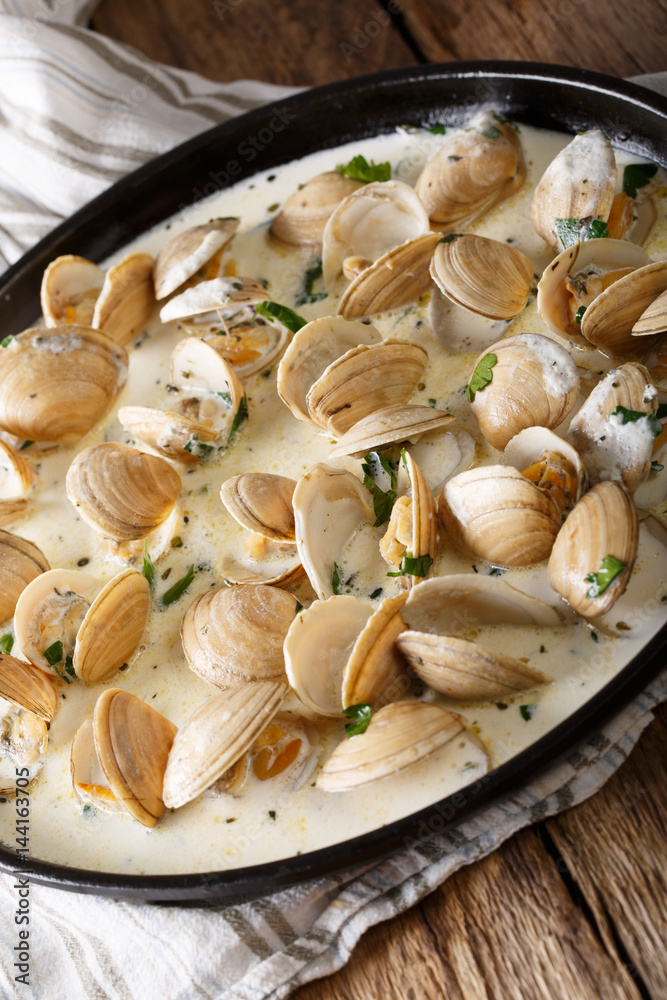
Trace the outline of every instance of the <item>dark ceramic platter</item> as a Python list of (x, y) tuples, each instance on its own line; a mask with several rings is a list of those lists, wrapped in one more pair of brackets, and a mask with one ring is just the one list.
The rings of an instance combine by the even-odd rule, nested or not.
[[(394, 130), (400, 124), (464, 123), (479, 108), (491, 108), (520, 122), (573, 133), (593, 127), (603, 128), (613, 144), (667, 166), (667, 100), (636, 85), (572, 68), (526, 63), (483, 62), (446, 64), (393, 71), (321, 87), (239, 117), (198, 136), (139, 169), (80, 210), (37, 245), (0, 279), (0, 340), (29, 326), (39, 312), (39, 288), (44, 267), (57, 255), (74, 252), (99, 262), (145, 231), (203, 197), (244, 178), (324, 148)], [(136, 876), (85, 871), (30, 859), (23, 863), (14, 852), (0, 847), (0, 869), (30, 874), (35, 881), (74, 891), (157, 900), (213, 899), (228, 902), (246, 900), (316, 876), (345, 871), (377, 861), (435, 831), (440, 831), (522, 784), (563, 755), (642, 690), (666, 660), (667, 624), (642, 652), (587, 703), (543, 738), (472, 786), (421, 811), (374, 832), (305, 855), (232, 871), (162, 876)]]

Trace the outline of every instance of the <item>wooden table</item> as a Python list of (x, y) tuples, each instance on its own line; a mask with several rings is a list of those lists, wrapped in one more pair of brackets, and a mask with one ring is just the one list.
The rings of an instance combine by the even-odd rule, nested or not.
[[(663, 707), (624, 766), (594, 798), (518, 834), (488, 858), (460, 872), (409, 912), (367, 932), (343, 971), (296, 991), (294, 1000), (578, 1000), (663, 1000), (667, 999), (665, 833), (667, 826), (667, 705)], [(342, 0), (326, 3), (322, 0), (142, 0), (103, 0), (92, 21), (98, 31), (134, 45), (152, 58), (221, 80), (256, 78), (280, 84), (314, 85), (388, 68), (455, 59), (518, 59), (562, 63), (622, 76), (665, 70), (666, 0), (474, 0)]]

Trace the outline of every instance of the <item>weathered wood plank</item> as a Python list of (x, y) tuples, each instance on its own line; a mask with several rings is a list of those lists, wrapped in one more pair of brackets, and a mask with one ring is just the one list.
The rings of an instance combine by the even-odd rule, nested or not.
[(215, 80), (226, 81), (249, 78), (277, 83), (310, 86), (384, 69), (414, 64), (416, 58), (393, 24), (390, 16), (377, 0), (340, 0), (333, 6), (305, 0), (293, 0), (288, 5), (270, 0), (173, 0), (103, 0), (92, 19), (93, 28), (104, 34), (139, 47), (150, 58), (196, 72)]
[(436, 61), (456, 59), (513, 59), (561, 63), (622, 76), (660, 71), (665, 68), (664, 46), (667, 9), (664, 0), (639, 0), (630, 4), (607, 0), (478, 0), (472, 5), (466, 0), (406, 0), (403, 4), (404, 20), (417, 44), (429, 60)]
[(618, 940), (653, 999), (667, 997), (667, 962), (664, 957), (667, 937), (667, 867), (665, 861), (665, 832), (667, 828), (667, 761), (664, 754), (667, 741), (667, 706), (662, 706), (655, 721), (644, 735), (626, 763), (594, 798), (563, 814), (547, 821), (547, 828), (573, 877), (581, 889), (592, 911), (603, 939), (610, 952), (615, 951)]

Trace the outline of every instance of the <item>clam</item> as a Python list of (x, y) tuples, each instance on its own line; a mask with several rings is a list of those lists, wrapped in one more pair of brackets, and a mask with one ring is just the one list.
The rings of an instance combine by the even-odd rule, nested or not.
[(194, 465), (215, 455), (217, 451), (218, 431), (209, 423), (193, 419), (173, 411), (139, 406), (124, 406), (119, 409), (118, 418), (122, 425), (134, 439), (146, 445), (156, 454), (189, 465)]
[(55, 684), (37, 669), (10, 655), (0, 654), (0, 795), (15, 794), (18, 768), (28, 768), (31, 780), (36, 776), (44, 762), (44, 756), (48, 742), (48, 725), (54, 718), (59, 702)]
[(429, 231), (428, 217), (420, 200), (413, 189), (402, 182), (389, 180), (385, 182), (370, 182), (344, 199), (331, 214), (324, 229), (322, 247), (322, 266), (325, 286), (329, 288), (343, 272), (344, 261), (350, 257), (358, 257), (370, 264), (392, 248)]
[(549, 584), (577, 611), (590, 619), (606, 613), (626, 589), (637, 553), (638, 539), (638, 516), (631, 494), (622, 483), (606, 481), (597, 484), (583, 496), (565, 521), (553, 548), (548, 566)]
[(520, 432), (506, 446), (503, 456), (503, 461), (521, 471), (523, 475), (541, 489), (547, 491), (556, 502), (562, 514), (567, 514), (579, 499), (587, 484), (586, 472), (581, 457), (574, 447), (545, 427), (529, 427)]
[(293, 792), (303, 786), (312, 773), (317, 762), (319, 747), (319, 731), (316, 724), (310, 719), (290, 712), (278, 712), (259, 734), (249, 748), (212, 786), (212, 790), (217, 793), (229, 794), (235, 797), (245, 794), (256, 783), (270, 781), (274, 793), (277, 785), (283, 795), (285, 791)]
[(47, 330), (35, 328), (27, 330), (15, 337), (0, 353), (0, 427), (24, 439), (72, 445), (89, 431), (109, 410), (126, 379), (128, 358), (124, 349), (102, 333), (84, 326), (63, 325)]
[(4, 441), (0, 440), (0, 502), (25, 496), (32, 484), (34, 478), (32, 468), (21, 454)]
[(409, 631), (405, 631), (397, 637), (397, 645), (416, 674), (430, 687), (452, 699), (464, 701), (487, 701), (501, 699), (544, 684), (546, 679), (542, 673), (535, 670), (521, 660), (488, 650), (479, 644), (463, 637)]
[[(295, 544), (275, 542), (256, 532), (247, 538), (241, 554), (227, 550), (222, 556), (220, 563), (220, 574), (225, 583), (229, 585), (266, 584), (284, 589), (301, 586), (305, 581), (306, 573), (303, 567)], [(311, 589), (311, 597), (315, 596)]]
[(38, 547), (29, 541), (4, 530), (0, 530), (0, 623), (12, 617), (19, 597), (27, 585), (39, 575), (49, 570), (48, 562)]
[[(600, 293), (587, 309), (581, 322), (581, 332), (585, 339), (606, 353), (613, 356), (630, 352), (645, 351), (653, 346), (665, 326), (662, 322), (658, 324), (663, 329), (653, 330), (654, 321), (661, 311), (661, 304), (653, 310), (653, 303), (667, 288), (667, 261), (658, 261), (639, 268), (620, 278)], [(646, 323), (641, 320), (649, 309), (649, 318)]]
[(410, 587), (416, 578), (424, 578), (429, 575), (438, 551), (438, 522), (436, 505), (431, 491), (421, 471), (408, 451), (402, 453), (402, 461), (409, 485), (409, 494), (399, 496), (392, 510), (387, 530), (380, 543), (381, 554), (391, 567), (402, 573), (401, 582)]
[(643, 336), (664, 333), (667, 329), (667, 289), (658, 295), (647, 307), (634, 324), (631, 331), (633, 336)]
[(217, 321), (219, 326), (225, 316), (238, 312), (245, 307), (252, 306), (266, 298), (266, 292), (263, 285), (251, 278), (239, 277), (219, 277), (196, 284), (173, 298), (160, 309), (160, 319), (163, 324), (173, 321), (189, 321), (194, 328)]
[(275, 240), (288, 246), (301, 246), (321, 243), (326, 223), (334, 210), (342, 200), (359, 188), (363, 186), (363, 182), (346, 177), (337, 169), (317, 175), (302, 185), (286, 199), (281, 209), (271, 222), (270, 233)]
[(592, 391), (570, 424), (568, 437), (581, 456), (592, 484), (608, 479), (622, 481), (631, 493), (648, 477), (651, 467), (654, 440), (661, 427), (655, 416), (657, 409), (657, 391), (646, 368), (636, 362), (629, 362), (611, 370)]
[(155, 304), (152, 279), (153, 259), (150, 254), (137, 252), (126, 255), (118, 264), (111, 267), (105, 276), (90, 325), (94, 328), (102, 331), (122, 346), (127, 346), (140, 334), (152, 314)]
[(319, 463), (298, 480), (293, 496), (296, 542), (299, 555), (313, 588), (323, 601), (334, 593), (333, 581), (336, 570), (336, 560), (353, 533), (363, 524), (372, 523), (374, 518), (369, 493), (356, 476), (348, 472)]
[(397, 701), (383, 707), (373, 715), (366, 731), (339, 744), (325, 763), (317, 779), (317, 785), (325, 791), (346, 791), (393, 774), (433, 753), (465, 731), (465, 722), (461, 716), (429, 703), (414, 701)]
[(346, 433), (342, 435), (330, 453), (329, 458), (339, 457), (345, 455), (361, 457), (370, 451), (380, 450), (389, 445), (408, 441), (415, 444), (425, 434), (443, 427), (455, 419), (452, 415), (435, 407), (406, 404), (386, 406), (374, 411), (354, 424)]
[(540, 489), (514, 468), (503, 466), (486, 466), (461, 473), (448, 481), (444, 486), (439, 505), (439, 512), (448, 534), (459, 547), (494, 564), (506, 566), (525, 566), (537, 563), (548, 557), (562, 523), (561, 510), (551, 494)]
[(235, 476), (223, 483), (220, 493), (223, 504), (238, 523), (249, 530), (279, 542), (295, 542), (294, 512), (292, 502), (296, 481), (283, 476), (261, 473), (247, 473)]
[(283, 642), (298, 607), (294, 597), (279, 588), (262, 584), (249, 584), (242, 587), (211, 590), (197, 598), (191, 603), (182, 622), (181, 635), (185, 656), (192, 671), (218, 687), (229, 688), (248, 681), (285, 680)]
[(286, 692), (286, 685), (278, 680), (263, 680), (220, 692), (211, 697), (177, 732), (169, 756), (164, 778), (164, 802), (170, 808), (177, 808), (190, 801), (215, 782), (249, 749), (276, 712)]
[(104, 273), (98, 265), (82, 257), (74, 255), (64, 255), (53, 260), (46, 269), (42, 279), (40, 297), (46, 327), (52, 327), (62, 324), (76, 324), (91, 327), (96, 302), (104, 281)]
[(78, 632), (73, 657), (73, 666), (77, 675), (87, 683), (100, 683), (108, 680), (136, 654), (147, 623), (150, 604), (150, 589), (144, 574), (129, 568), (113, 578), (96, 597), (85, 617)]
[(556, 252), (562, 248), (556, 225), (558, 220), (580, 220), (589, 218), (607, 220), (614, 198), (617, 180), (617, 168), (613, 149), (609, 140), (601, 130), (595, 129), (578, 134), (553, 160), (543, 175), (534, 193), (531, 209), (532, 221), (537, 232)]
[(66, 481), (67, 496), (85, 522), (99, 535), (119, 542), (145, 538), (169, 518), (181, 488), (181, 479), (165, 459), (143, 453), (129, 446), (112, 442), (106, 442), (86, 448), (74, 459), (68, 471)]
[[(161, 300), (176, 290), (186, 281), (202, 271), (202, 280), (215, 277), (219, 268), (219, 259), (222, 252), (233, 236), (240, 221), (235, 218), (217, 220), (188, 229), (170, 240), (162, 249), (155, 260), (153, 276), (156, 299)], [(214, 271), (209, 275), (208, 270)]]
[(588, 343), (582, 332), (582, 319), (595, 299), (607, 288), (624, 276), (650, 263), (650, 258), (640, 247), (623, 240), (604, 238), (577, 243), (561, 252), (545, 269), (538, 284), (537, 307), (540, 317), (551, 331), (581, 345)]
[[(574, 362), (566, 350), (548, 337), (537, 334), (523, 334), (496, 343), (476, 360), (468, 390), (471, 407), (484, 436), (495, 449), (503, 450), (511, 438), (524, 428), (538, 425), (553, 429), (565, 419), (576, 403), (579, 392), (579, 380)], [(485, 373), (479, 385), (478, 374), (483, 368)]]
[(404, 662), (394, 645), (395, 638), (405, 628), (399, 613), (407, 595), (385, 599), (375, 612), (369, 602), (347, 595), (338, 595), (314, 602), (309, 609), (300, 611), (285, 637), (284, 650), (287, 676), (291, 686), (306, 707), (321, 715), (337, 717), (349, 706), (362, 703), (383, 704), (403, 695), (408, 684)]
[(309, 389), (329, 366), (348, 351), (360, 345), (379, 344), (382, 339), (380, 333), (371, 325), (338, 317), (323, 317), (307, 324), (295, 334), (278, 367), (277, 376), (277, 387), (280, 397), (298, 419), (307, 422), (311, 421), (306, 400)]
[(525, 179), (526, 171), (519, 137), (515, 128), (508, 122), (491, 111), (481, 111), (464, 126), (447, 137), (419, 176), (416, 187), (416, 193), (422, 202), (433, 225), (439, 228), (462, 228), (520, 189)]
[(123, 811), (146, 827), (153, 827), (165, 811), (163, 796), (163, 781), (168, 756), (177, 728), (157, 711), (128, 692), (113, 688), (103, 692), (97, 700), (92, 721), (79, 729), (72, 746), (71, 767), (74, 790), (81, 800), (112, 811)]
[(438, 234), (426, 233), (413, 239), (391, 248), (355, 276), (340, 299), (338, 313), (348, 319), (364, 317), (397, 308), (415, 301), (431, 288), (432, 282), (429, 269), (434, 249), (439, 239)]
[(24, 497), (8, 499), (0, 499), (0, 527), (10, 524), (21, 518), (27, 513), (28, 507), (28, 499)]
[(454, 234), (438, 242), (431, 262), (431, 275), (442, 293), (460, 307), (493, 320), (508, 320), (514, 317), (526, 306), (533, 278), (533, 264), (522, 252), (506, 243), (473, 234)]

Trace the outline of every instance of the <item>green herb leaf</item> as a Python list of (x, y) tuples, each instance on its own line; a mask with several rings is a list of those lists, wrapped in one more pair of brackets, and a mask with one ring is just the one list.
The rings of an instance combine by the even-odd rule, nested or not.
[(255, 308), (255, 316), (262, 316), (271, 320), (276, 320), (286, 327), (292, 332), (295, 333), (308, 322), (292, 310), (278, 303), (268, 300), (259, 303)]
[(530, 721), (534, 716), (537, 710), (537, 704), (525, 704), (519, 706), (519, 710), (522, 717), (525, 721)]
[(492, 369), (497, 362), (497, 355), (491, 353), (484, 356), (477, 365), (466, 391), (468, 401), (473, 402), (477, 392), (482, 390), (488, 384), (492, 381), (493, 375)]
[(463, 234), (452, 233), (445, 236), (439, 240), (439, 243), (448, 244), (454, 241), (459, 238)]
[(232, 424), (228, 439), (228, 444), (236, 432), (241, 425), (248, 417), (247, 395), (246, 397), (245, 393), (240, 403)]
[(65, 660), (65, 666), (64, 668), (66, 673), (73, 677), (77, 677), (73, 667), (73, 657), (68, 655)]
[(14, 638), (12, 634), (8, 633), (0, 638), (0, 653), (6, 654), (10, 654), (13, 647), (14, 642)]
[(427, 402), (429, 406), (435, 408), (437, 400), (434, 398), (429, 398)]
[(313, 285), (316, 280), (322, 276), (322, 265), (320, 259), (313, 266), (305, 271), (304, 288), (296, 300), (296, 305), (300, 306), (304, 304), (308, 304), (316, 302), (326, 298), (328, 294), (325, 289), (317, 293), (313, 292)]
[(50, 666), (54, 667), (63, 660), (63, 645), (62, 641), (58, 640), (43, 651), (43, 654)]
[[(378, 527), (389, 521), (397, 493), (396, 488), (397, 479), (395, 469), (386, 457), (377, 451), (366, 454), (365, 460), (362, 464), (362, 470), (364, 474), (363, 484), (371, 494), (373, 502), (373, 507), (376, 519), (373, 527)], [(379, 475), (381, 469), (390, 477), (390, 489), (384, 492), (374, 479)]]
[(588, 574), (584, 578), (586, 582), (591, 584), (587, 592), (586, 596), (592, 599), (596, 598), (603, 593), (618, 575), (626, 568), (626, 564), (610, 555), (606, 555), (602, 561), (600, 569), (596, 572)]
[(168, 606), (177, 601), (185, 592), (193, 581), (195, 574), (194, 566), (192, 564), (183, 578), (179, 580), (168, 590), (162, 595), (162, 605)]
[(435, 124), (435, 125), (427, 127), (427, 131), (433, 134), (442, 134), (442, 135), (446, 134), (446, 127), (441, 124)]
[(213, 445), (208, 444), (199, 440), (198, 436), (195, 434), (183, 445), (183, 449), (203, 461), (207, 460), (215, 449)]
[(220, 391), (216, 393), (220, 397), (231, 407), (232, 402), (231, 393), (224, 391)]
[(25, 440), (20, 447), (19, 450), (23, 450), (27, 448), (35, 442), (32, 440)]
[(654, 437), (658, 437), (662, 432), (663, 426), (660, 420), (655, 416), (642, 411), (632, 410), (618, 404), (609, 416), (622, 416), (621, 424), (639, 421), (641, 419), (647, 419), (650, 428)]
[(381, 182), (388, 181), (391, 176), (391, 167), (389, 162), (376, 164), (371, 160), (370, 165), (362, 155), (355, 156), (346, 165), (339, 165), (335, 168), (344, 175), (352, 179), (361, 181), (365, 183), (374, 182)]
[(604, 221), (589, 216), (581, 219), (569, 218), (564, 219), (560, 218), (555, 219), (554, 226), (555, 231), (564, 249), (586, 240), (608, 237), (608, 227)]
[(0, 347), (5, 348), (7, 348), (15, 338), (11, 335), (10, 335), (6, 337), (0, 342)]
[(651, 465), (651, 472), (655, 472), (656, 473), (661, 471), (664, 469), (664, 465), (656, 461), (653, 461)]
[(340, 578), (340, 571), (338, 565), (334, 562), (333, 566), (332, 581), (332, 589), (335, 596), (340, 594), (341, 579)]
[(303, 608), (304, 607), (297, 599), (296, 604), (295, 615), (298, 615)]
[(635, 198), (639, 189), (647, 185), (656, 173), (658, 168), (656, 164), (648, 163), (638, 163), (627, 165), (624, 170), (623, 177), (623, 192), (631, 198)]
[(343, 710), (343, 714), (352, 719), (352, 723), (346, 724), (345, 729), (345, 735), (349, 738), (364, 733), (368, 727), (373, 713), (372, 707), (370, 703), (363, 703), (351, 706)]
[(577, 311), (575, 318), (575, 323), (580, 325), (581, 323), (587, 307), (582, 305)]
[(183, 541), (181, 536), (176, 536), (172, 539), (170, 544), (172, 548), (179, 548), (183, 546)]
[(502, 131), (494, 126), (491, 126), (488, 128), (480, 131), (479, 134), (489, 139), (494, 140), (502, 135)]
[(426, 577), (428, 574), (433, 563), (432, 557), (427, 554), (414, 558), (406, 551), (402, 558), (401, 567), (402, 573), (416, 577)]
[(155, 567), (147, 547), (147, 541), (144, 542), (143, 559), (143, 564), (142, 571), (150, 586), (152, 588), (154, 584), (155, 574)]
[(658, 405), (656, 416), (659, 419), (663, 419), (667, 417), (667, 404), (663, 403)]
[(382, 587), (378, 587), (369, 595), (370, 599), (375, 599), (379, 597), (382, 593), (383, 592), (383, 588)]

